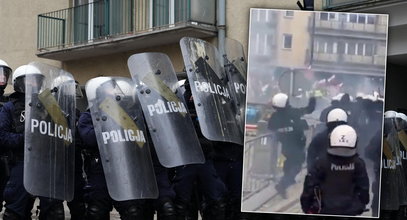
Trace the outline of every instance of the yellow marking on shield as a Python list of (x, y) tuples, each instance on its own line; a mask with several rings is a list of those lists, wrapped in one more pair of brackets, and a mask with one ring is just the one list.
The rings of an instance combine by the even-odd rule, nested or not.
[(386, 139), (384, 139), (383, 142), (383, 152), (386, 158), (392, 160), (393, 158), (393, 156), (390, 145)]
[(405, 150), (407, 151), (407, 135), (405, 131), (403, 130), (402, 130), (398, 132), (398, 136), (400, 141), (402, 144)]
[[(57, 124), (62, 126), (64, 130), (69, 129), (67, 120), (62, 112), (57, 100), (55, 98), (52, 94), (50, 89), (46, 89), (37, 96), (39, 100), (45, 108), (48, 113), (53, 121)], [(64, 142), (66, 146), (71, 145), (69, 144), (73, 143), (66, 140)]]
[[(168, 101), (178, 102), (182, 102), (175, 94), (160, 78), (156, 76), (151, 73), (150, 73), (143, 77), (142, 82), (146, 84), (149, 87), (155, 90), (156, 91), (163, 97)], [(184, 118), (186, 114), (185, 112), (184, 112), (179, 112)]]
[[(112, 98), (108, 97), (98, 106), (102, 110), (111, 118), (124, 129), (133, 130), (133, 131), (140, 130), (133, 120), (132, 119), (122, 107), (115, 101)], [(136, 140), (137, 145), (141, 148), (144, 146), (144, 142), (137, 142)]]

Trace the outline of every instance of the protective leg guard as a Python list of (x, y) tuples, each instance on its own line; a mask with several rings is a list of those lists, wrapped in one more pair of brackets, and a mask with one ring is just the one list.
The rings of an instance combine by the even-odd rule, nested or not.
[(126, 210), (123, 210), (120, 214), (121, 219), (126, 220), (143, 219), (144, 219), (144, 211), (141, 206), (139, 206), (135, 204), (136, 205), (131, 205), (126, 208)]
[(181, 199), (175, 199), (174, 203), (176, 215), (176, 219), (179, 220), (189, 220), (188, 215), (188, 202)]
[(159, 200), (157, 210), (157, 220), (176, 220), (176, 209), (172, 199), (168, 198), (164, 198)]
[(64, 220), (65, 218), (64, 212), (64, 208), (62, 203), (56, 203), (56, 204), (50, 207), (46, 210), (40, 210), (39, 220)]
[(96, 204), (89, 204), (86, 211), (85, 218), (85, 219), (90, 220), (109, 220), (110, 216), (110, 214), (109, 216), (110, 210), (107, 210), (102, 208)]

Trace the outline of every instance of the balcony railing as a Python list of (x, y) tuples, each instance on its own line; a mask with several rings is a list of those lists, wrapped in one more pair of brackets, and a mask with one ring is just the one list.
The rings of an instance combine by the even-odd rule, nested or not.
[(154, 1), (144, 0), (118, 0), (112, 1), (104, 0), (100, 0), (92, 3), (38, 15), (38, 38), (37, 47), (38, 51), (48, 51), (64, 49), (76, 46), (80, 46), (113, 38), (131, 36), (172, 27), (191, 22), (197, 22), (205, 24), (213, 25), (215, 21), (214, 10), (208, 13), (210, 15), (203, 18), (196, 15), (197, 8), (210, 4), (215, 1), (177, 0), (158, 0)]
[(369, 3), (376, 3), (390, 1), (388, 0), (323, 0), (323, 9), (327, 10), (339, 8), (344, 7), (349, 7), (358, 6)]
[(318, 28), (322, 28), (336, 30), (340, 30), (355, 31), (368, 33), (385, 34), (387, 33), (387, 26), (384, 24), (376, 24), (356, 23), (342, 21), (330, 20), (317, 20), (315, 23), (315, 27)]

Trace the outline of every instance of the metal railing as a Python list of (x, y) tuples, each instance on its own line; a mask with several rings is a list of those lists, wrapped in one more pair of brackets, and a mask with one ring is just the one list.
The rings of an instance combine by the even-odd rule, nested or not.
[(339, 7), (344, 7), (359, 6), (367, 3), (384, 2), (387, 0), (323, 0), (323, 9), (333, 9)]
[(267, 134), (260, 135), (248, 141), (246, 141), (245, 146), (244, 159), (245, 157), (244, 166), (244, 173), (245, 181), (243, 187), (243, 199), (245, 200), (257, 193), (268, 186), (281, 172), (281, 165), (279, 159), (280, 154), (279, 151), (279, 144), (271, 133), (265, 133)]
[(100, 0), (92, 3), (38, 15), (38, 28), (37, 49), (41, 51), (46, 50), (59, 49), (81, 45), (118, 36), (126, 36), (172, 26), (190, 21), (191, 13), (191, 0), (158, 0), (154, 1), (144, 0), (118, 0), (112, 1), (104, 0)]

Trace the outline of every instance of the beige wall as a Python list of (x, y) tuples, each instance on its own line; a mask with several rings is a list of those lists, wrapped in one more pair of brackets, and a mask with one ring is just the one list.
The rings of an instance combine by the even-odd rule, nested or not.
[(19, 66), (26, 64), (32, 61), (39, 61), (57, 65), (61, 62), (58, 62), (39, 58), (35, 55), (37, 46), (37, 15), (43, 13), (58, 10), (69, 7), (69, 0), (20, 0), (16, 1), (4, 0), (0, 0), (0, 25), (1, 29), (0, 40), (0, 59), (4, 59), (12, 68), (13, 70)]
[[(277, 53), (278, 60), (275, 65), (295, 68), (305, 68), (309, 63), (309, 58), (307, 55), (310, 49), (310, 34), (308, 28), (312, 13), (308, 12), (299, 11), (295, 11), (293, 17), (286, 17), (283, 12), (279, 14), (279, 21), (277, 30)], [(283, 49), (284, 35), (288, 34), (292, 35), (292, 48), (288, 49)]]
[[(36, 57), (37, 23), (37, 14), (63, 9), (70, 7), (70, 0), (22, 0), (16, 1), (4, 0), (0, 0), (0, 27), (2, 27), (2, 33), (0, 36), (0, 59), (5, 59), (13, 69), (19, 66), (32, 61), (40, 61), (59, 66), (61, 62)], [(134, 53), (149, 51), (162, 52), (169, 55), (174, 65), (176, 71), (183, 71), (183, 63), (178, 43), (165, 46), (130, 52), (73, 61), (65, 62), (62, 66), (73, 74), (78, 81), (83, 84), (90, 78), (100, 75), (115, 75), (128, 76), (127, 62), (127, 58)], [(292, 9), (297, 9), (296, 0), (253, 0), (249, 1), (233, 0), (226, 0), (227, 14), (227, 37), (238, 40), (243, 43), (247, 56), (247, 45), (249, 17), (249, 11), (250, 7), (267, 8)], [(206, 39), (211, 42), (216, 44), (216, 39)], [(317, 9), (320, 8), (320, 2), (316, 0)], [(144, 0), (136, 0), (139, 2), (144, 2)]]

